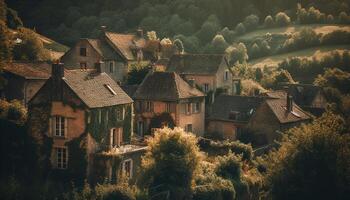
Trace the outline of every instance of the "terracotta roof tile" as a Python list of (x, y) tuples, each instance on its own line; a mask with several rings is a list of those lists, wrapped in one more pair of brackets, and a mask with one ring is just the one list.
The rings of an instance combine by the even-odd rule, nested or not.
[(215, 74), (218, 70), (221, 63), (223, 59), (223, 55), (213, 54), (177, 54), (173, 56), (172, 56), (168, 64), (168, 69), (166, 70), (170, 71), (175, 72), (179, 74)]
[(45, 62), (12, 62), (10, 63), (6, 63), (4, 66), (3, 70), (9, 72), (27, 79), (48, 79), (51, 75), (51, 66), (49, 63)]
[(287, 123), (301, 121), (307, 120), (311, 119), (311, 116), (304, 111), (298, 106), (293, 102), (293, 107), (292, 112), (288, 112), (286, 106), (286, 99), (267, 99), (266, 102), (269, 107), (273, 112), (275, 116), (276, 116), (280, 123)]
[(139, 48), (144, 48), (146, 43), (145, 39), (141, 38), (139, 38), (133, 34), (123, 34), (108, 32), (106, 32), (105, 35), (106, 37), (121, 54), (124, 57), (128, 60), (135, 60), (135, 57), (132, 51), (132, 49)]
[(92, 108), (112, 106), (116, 105), (132, 103), (132, 99), (124, 92), (116, 82), (105, 73), (100, 74), (93, 70), (88, 70), (84, 71), (78, 70), (65, 70), (65, 74), (63, 79), (67, 84), (78, 96), (88, 107)]
[(196, 88), (192, 87), (177, 74), (173, 72), (150, 72), (145, 78), (136, 91), (134, 95), (134, 99), (154, 100), (175, 101), (182, 99), (197, 97), (204, 97), (205, 95), (200, 91)]

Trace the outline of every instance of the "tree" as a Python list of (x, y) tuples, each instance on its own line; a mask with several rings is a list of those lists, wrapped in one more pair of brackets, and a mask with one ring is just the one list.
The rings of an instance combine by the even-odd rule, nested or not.
[(185, 199), (190, 197), (191, 193), (191, 184), (194, 178), (195, 174), (199, 167), (199, 164), (202, 159), (202, 155), (199, 150), (196, 137), (190, 133), (186, 133), (180, 128), (171, 129), (167, 128), (163, 128), (156, 131), (153, 137), (147, 141), (148, 147), (147, 151), (142, 160), (142, 164), (143, 174), (139, 183), (143, 187), (147, 188), (151, 197), (155, 195), (170, 195), (169, 199)]
[(11, 40), (11, 35), (9, 30), (5, 23), (5, 22), (0, 20), (0, 61), (8, 60), (11, 59), (11, 53), (12, 49)]
[(149, 71), (149, 68), (145, 67), (140, 68), (134, 67), (128, 72), (127, 81), (128, 85), (135, 85), (140, 84)]
[(213, 39), (211, 43), (209, 44), (209, 48), (208, 53), (212, 53), (221, 54), (225, 51), (228, 46), (228, 44), (225, 39), (222, 35), (217, 34)]
[(235, 28), (236, 33), (237, 31), (237, 34), (241, 35), (245, 33), (246, 31), (246, 29), (243, 23), (241, 23), (237, 24), (237, 26)]
[(259, 24), (259, 17), (255, 15), (252, 14), (252, 15), (247, 16), (244, 21), (243, 23), (245, 26), (247, 30), (252, 30), (256, 28), (257, 28), (257, 27)]
[(257, 67), (259, 68), (256, 68), (255, 73), (255, 77), (256, 81), (260, 82), (263, 77), (263, 73), (261, 69), (262, 68)]
[(264, 22), (264, 26), (267, 28), (273, 27), (274, 25), (274, 21), (271, 15), (269, 15), (265, 18)]
[(174, 44), (178, 50), (178, 52), (183, 53), (185, 52), (183, 43), (182, 42), (180, 39), (175, 39), (173, 43), (174, 43)]
[(280, 12), (276, 14), (275, 19), (276, 25), (281, 26), (285, 26), (289, 25), (291, 21), (289, 16), (283, 12)]
[(0, 21), (6, 22), (7, 8), (5, 1), (6, 0), (0, 0)]
[(250, 57), (252, 58), (256, 58), (260, 56), (260, 47), (255, 43), (254, 43), (251, 48), (250, 53)]
[(149, 31), (148, 33), (147, 31), (147, 36), (148, 40), (159, 40), (155, 31)]
[(274, 199), (348, 199), (350, 190), (350, 164), (349, 160), (350, 154), (350, 148), (349, 144), (350, 138), (348, 134), (341, 134), (344, 129), (344, 121), (341, 117), (330, 112), (326, 112), (323, 116), (313, 122), (313, 123), (289, 130), (284, 137), (279, 149), (269, 154), (267, 161), (266, 185), (269, 189), (269, 195)]
[(43, 43), (38, 37), (35, 32), (29, 29), (25, 28), (21, 28), (18, 30), (18, 34), (17, 38), (19, 39), (17, 44), (14, 47), (13, 51), (13, 55), (15, 60), (32, 60), (30, 61), (39, 60), (49, 60), (49, 55), (46, 49), (44, 49)]
[(243, 63), (247, 61), (248, 59), (247, 49), (244, 43), (240, 43), (231, 46), (226, 49), (226, 53), (228, 54), (229, 61), (232, 65), (237, 63)]

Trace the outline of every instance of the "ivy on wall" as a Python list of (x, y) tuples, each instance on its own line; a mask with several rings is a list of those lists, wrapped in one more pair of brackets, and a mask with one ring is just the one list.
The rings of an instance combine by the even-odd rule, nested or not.
[[(123, 128), (123, 138), (124, 142), (130, 142), (131, 138), (132, 110), (131, 103), (126, 105), (120, 105), (109, 107), (99, 108), (93, 109), (89, 112), (86, 113), (86, 120), (87, 128), (86, 132), (90, 133), (91, 135), (101, 147), (107, 147), (108, 145), (109, 133), (112, 128), (119, 128), (119, 127)], [(117, 120), (117, 110), (122, 111), (123, 107), (125, 108), (125, 113), (124, 120)], [(88, 119), (88, 118), (90, 118), (90, 123)], [(101, 117), (101, 122), (100, 120)]]

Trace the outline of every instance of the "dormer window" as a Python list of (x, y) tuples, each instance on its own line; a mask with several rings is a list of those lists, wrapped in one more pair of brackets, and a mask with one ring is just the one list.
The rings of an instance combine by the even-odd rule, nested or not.
[(87, 53), (87, 51), (85, 47), (80, 47), (80, 56), (86, 57)]
[(230, 111), (229, 115), (229, 119), (232, 120), (237, 120), (239, 112), (235, 111)]
[(109, 91), (112, 95), (116, 95), (116, 93), (109, 84), (105, 84), (105, 86)]

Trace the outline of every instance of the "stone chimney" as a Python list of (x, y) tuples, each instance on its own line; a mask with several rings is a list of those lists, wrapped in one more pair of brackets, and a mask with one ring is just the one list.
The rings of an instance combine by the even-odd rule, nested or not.
[(292, 112), (293, 110), (293, 97), (291, 95), (287, 94), (287, 98), (286, 103), (287, 104), (286, 107), (288, 112)]
[(139, 28), (138, 28), (136, 32), (137, 32), (137, 36), (140, 38), (143, 38), (144, 36), (143, 29)]
[(103, 62), (101, 61), (97, 61), (99, 62), (95, 63), (95, 68), (97, 73), (102, 73), (103, 72), (102, 68), (103, 66)]
[(62, 91), (62, 79), (64, 76), (64, 64), (62, 63), (55, 63), (53, 64), (52, 65), (52, 75), (51, 73), (52, 85), (51, 94), (53, 102), (54, 101), (61, 101), (63, 92)]

